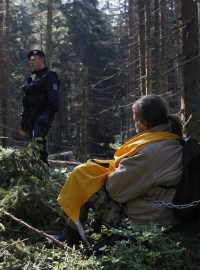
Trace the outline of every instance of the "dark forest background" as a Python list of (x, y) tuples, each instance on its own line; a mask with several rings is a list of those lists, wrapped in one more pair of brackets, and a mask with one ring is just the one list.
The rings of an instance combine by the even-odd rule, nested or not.
[(135, 134), (132, 121), (131, 104), (142, 95), (153, 93), (162, 95), (169, 104), (171, 113), (180, 113), (186, 130), (200, 140), (200, 89), (199, 80), (200, 76), (199, 57), (199, 1), (187, 0), (117, 0), (110, 1), (84, 0), (63, 1), (57, 0), (20, 0), (16, 1), (0, 0), (0, 129), (1, 145), (6, 146), (18, 146), (15, 136), (20, 122), (22, 87), (30, 71), (27, 59), (27, 53), (33, 49), (43, 49), (47, 55), (46, 64), (53, 70), (57, 72), (61, 81), (60, 98), (60, 109), (49, 136), (49, 152), (57, 152), (73, 150), (78, 158), (83, 161), (90, 156), (104, 157), (112, 153), (111, 144), (123, 142)]

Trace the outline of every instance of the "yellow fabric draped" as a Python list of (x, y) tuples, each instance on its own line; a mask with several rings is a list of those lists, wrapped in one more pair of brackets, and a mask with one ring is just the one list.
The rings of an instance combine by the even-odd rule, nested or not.
[(90, 199), (93, 194), (100, 190), (105, 183), (109, 174), (113, 172), (118, 166), (121, 160), (125, 158), (134, 156), (138, 152), (144, 147), (152, 143), (165, 140), (176, 140), (180, 138), (179, 136), (173, 133), (167, 132), (155, 131), (157, 132), (149, 132), (138, 135), (134, 137), (128, 141), (117, 150), (114, 156), (114, 160), (95, 160), (95, 162), (90, 160), (86, 163), (80, 165), (75, 168), (67, 180), (60, 193), (58, 198), (58, 202), (68, 216), (75, 222), (79, 219), (80, 211), (81, 207)]

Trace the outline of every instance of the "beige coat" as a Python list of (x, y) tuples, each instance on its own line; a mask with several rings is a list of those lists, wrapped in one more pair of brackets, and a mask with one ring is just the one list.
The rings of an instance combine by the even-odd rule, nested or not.
[[(173, 225), (177, 223), (177, 219), (174, 217), (172, 209), (144, 200), (144, 198), (150, 198), (167, 202), (171, 202), (173, 200), (175, 193), (175, 189), (163, 189), (158, 185), (171, 186), (176, 185), (181, 178), (182, 174), (182, 147), (178, 141), (174, 140), (164, 141), (154, 143), (144, 148), (133, 157), (122, 160), (116, 170), (108, 176), (106, 187), (112, 199), (120, 203), (124, 204), (126, 213), (135, 224), (144, 224), (151, 220), (159, 223), (162, 225)], [(161, 125), (151, 130), (166, 130), (166, 126)]]

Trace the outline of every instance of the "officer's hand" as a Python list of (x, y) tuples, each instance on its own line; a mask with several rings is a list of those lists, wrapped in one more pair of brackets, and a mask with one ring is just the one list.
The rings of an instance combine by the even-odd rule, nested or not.
[(19, 129), (18, 130), (18, 134), (23, 138), (27, 138), (28, 136), (28, 134), (21, 128)]
[(44, 142), (44, 138), (42, 137), (36, 137), (34, 140), (35, 143), (42, 144)]
[(27, 84), (22, 87), (24, 88), (22, 88), (24, 93), (25, 93), (29, 92), (34, 91), (35, 87), (34, 84)]

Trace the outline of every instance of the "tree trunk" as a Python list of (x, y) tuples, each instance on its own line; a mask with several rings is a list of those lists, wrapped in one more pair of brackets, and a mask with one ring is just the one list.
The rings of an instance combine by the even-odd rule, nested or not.
[(160, 93), (161, 89), (161, 84), (159, 74), (160, 76), (160, 7), (159, 0), (155, 0), (154, 4), (155, 18), (154, 23), (155, 25), (154, 30), (155, 28), (154, 37), (154, 87), (156, 91), (156, 93)]
[(176, 18), (176, 32), (175, 36), (176, 48), (176, 55), (177, 59), (176, 63), (177, 67), (176, 71), (177, 81), (177, 85), (178, 91), (182, 91), (183, 87), (183, 79), (181, 69), (181, 30), (180, 23), (181, 11), (181, 4), (180, 0), (174, 0), (174, 9)]
[(1, 105), (1, 119), (0, 123), (1, 127), (1, 132), (0, 136), (3, 137), (2, 142), (3, 147), (8, 145), (8, 140), (7, 138), (11, 137), (11, 113), (10, 115), (11, 107), (10, 84), (10, 54), (9, 50), (10, 46), (9, 47), (10, 39), (9, 41), (10, 36), (9, 21), (9, 0), (0, 1), (0, 6), (2, 7), (0, 11), (0, 83)]
[[(3, 70), (3, 64), (2, 66), (3, 60), (3, 18), (4, 20), (3, 7), (1, 11), (0, 9), (0, 111), (2, 116), (3, 111), (2, 107), (3, 101), (2, 94), (3, 96), (3, 84), (2, 80)], [(3, 136), (3, 125), (2, 127), (3, 120), (2, 122), (2, 117), (0, 117), (0, 136)], [(3, 0), (0, 0), (0, 6), (4, 7), (3, 6)]]
[(53, 0), (48, 0), (48, 4), (47, 19), (47, 25), (46, 42), (46, 63), (49, 68), (51, 67), (52, 51), (52, 30), (53, 14)]
[(145, 0), (138, 0), (138, 6), (139, 12), (138, 10), (139, 16), (139, 50), (140, 68), (140, 78), (141, 90), (141, 94), (144, 95), (146, 94), (146, 57), (147, 59), (146, 52), (146, 39), (145, 20)]
[[(199, 34), (200, 32), (200, 3), (198, 2), (197, 1), (198, 13), (198, 22)], [(199, 46), (200, 44), (200, 34), (199, 36)]]
[(85, 68), (83, 76), (83, 90), (82, 109), (82, 123), (81, 142), (81, 159), (82, 161), (86, 161), (87, 160), (88, 148), (88, 115), (89, 107), (88, 109), (89, 104), (88, 95), (88, 86), (89, 88), (88, 79), (88, 70), (89, 69)]
[(167, 7), (166, 0), (160, 0), (160, 72), (161, 74), (165, 74), (167, 75), (163, 75), (160, 77), (161, 85), (160, 93), (166, 93), (168, 90), (168, 75), (165, 73), (167, 73), (168, 68), (167, 67), (167, 24), (168, 26), (167, 21), (166, 15)]
[[(129, 68), (129, 72), (128, 77), (129, 85), (127, 93), (126, 103), (129, 104), (133, 102), (134, 101), (137, 94), (136, 91), (136, 59), (138, 58), (138, 54), (139, 52), (137, 47), (138, 35), (135, 22), (137, 19), (137, 11), (135, 7), (136, 0), (129, 0), (128, 9), (128, 15), (129, 13), (128, 20), (128, 52), (129, 60), (128, 58)], [(124, 114), (126, 120), (127, 118), (127, 123), (125, 122), (126, 127), (127, 131), (124, 135), (125, 138), (130, 138), (132, 135), (132, 131), (133, 121), (132, 114), (131, 110), (127, 109), (126, 108), (125, 115)]]
[(200, 72), (199, 57), (199, 47), (198, 24), (198, 12), (197, 3), (192, 0), (181, 0), (181, 13), (182, 31), (181, 35), (182, 55), (182, 69), (183, 83), (182, 108), (184, 116), (186, 122), (190, 116), (192, 117), (187, 126), (188, 133), (194, 136), (198, 139), (200, 139), (200, 100), (199, 77)]
[(135, 44), (134, 46), (136, 33), (135, 28), (135, 19), (134, 4), (134, 0), (129, 0), (129, 6), (128, 10), (129, 16), (129, 25), (128, 30), (129, 28), (128, 38), (128, 42), (129, 60), (129, 87), (130, 95), (134, 95), (136, 94), (135, 83), (135, 62), (134, 64), (136, 54), (135, 53)]
[[(54, 0), (48, 0), (47, 4), (48, 4), (47, 16), (46, 41), (46, 66), (48, 66), (50, 70), (51, 69), (52, 63), (52, 35), (53, 17), (53, 6)], [(61, 120), (60, 122), (61, 116), (61, 109), (60, 109), (55, 119), (54, 123), (54, 127), (52, 132), (53, 140), (52, 138), (53, 143), (53, 147), (54, 151), (56, 151), (60, 150), (61, 146), (62, 137), (61, 134)]]
[(150, 14), (151, 13), (150, 6), (150, 0), (145, 0), (145, 22), (146, 40), (146, 76), (146, 94), (151, 94), (152, 92), (152, 71), (151, 54), (151, 44), (150, 29), (151, 25)]

